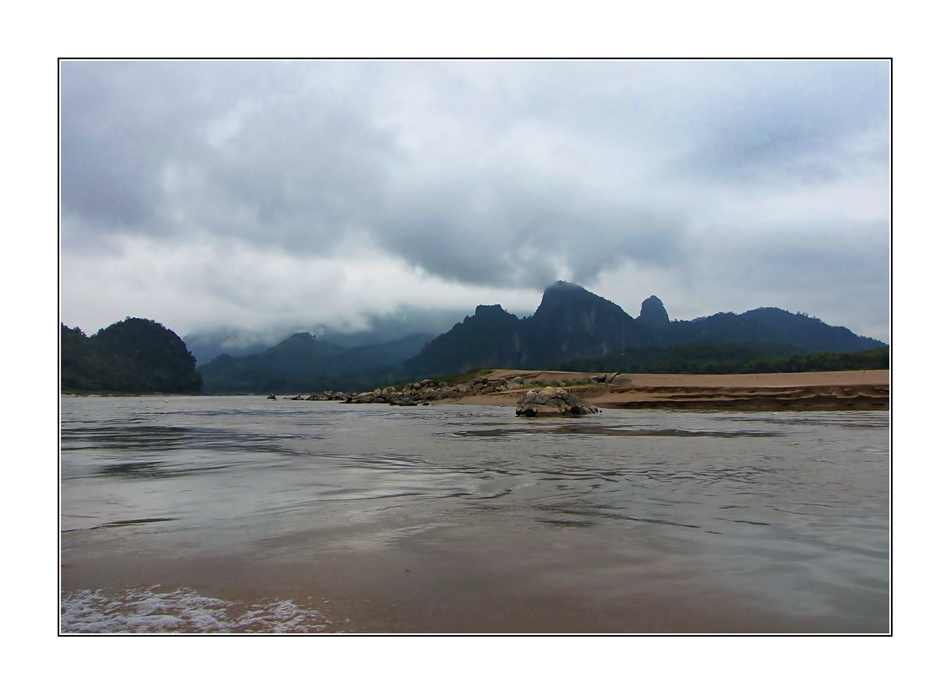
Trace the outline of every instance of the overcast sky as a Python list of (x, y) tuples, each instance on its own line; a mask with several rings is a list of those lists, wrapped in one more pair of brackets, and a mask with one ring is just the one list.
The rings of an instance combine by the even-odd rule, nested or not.
[(774, 305), (889, 342), (890, 138), (888, 62), (577, 61), (341, 62), (62, 62), (61, 73), (61, 320), (91, 333), (129, 315), (155, 319), (182, 335), (223, 327), (265, 331), (327, 327), (343, 331), (367, 328), (373, 316), (412, 316), (425, 308), (471, 315), (476, 304), (499, 304), (522, 316), (535, 311), (544, 287), (559, 278), (577, 282), (637, 315), (643, 298), (657, 294), (674, 320)]

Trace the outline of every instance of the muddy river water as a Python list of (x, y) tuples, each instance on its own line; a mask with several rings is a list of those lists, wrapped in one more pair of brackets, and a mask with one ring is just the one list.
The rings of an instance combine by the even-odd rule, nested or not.
[(609, 410), (582, 418), (522, 420), (508, 407), (451, 404), (411, 407), (206, 396), (127, 398), (61, 398), (61, 631), (66, 632), (703, 633), (886, 633), (890, 629), (889, 418), (888, 412), (755, 412)]

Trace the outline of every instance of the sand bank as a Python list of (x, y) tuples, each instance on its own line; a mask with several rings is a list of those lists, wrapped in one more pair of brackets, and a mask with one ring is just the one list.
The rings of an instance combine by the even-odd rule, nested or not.
[(568, 390), (602, 408), (652, 408), (663, 407), (717, 409), (780, 410), (889, 410), (889, 370), (714, 375), (662, 374), (607, 374), (606, 383), (581, 383), (587, 379), (605, 377), (605, 373), (510, 370), (496, 370), (487, 376), (490, 381), (510, 380), (521, 376), (524, 386), (504, 391), (461, 398), (462, 403), (514, 405), (527, 389), (543, 384), (563, 383)]

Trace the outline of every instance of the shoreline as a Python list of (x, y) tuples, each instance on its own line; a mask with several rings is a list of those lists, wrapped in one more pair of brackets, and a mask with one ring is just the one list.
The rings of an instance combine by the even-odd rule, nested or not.
[[(523, 386), (463, 397), (452, 401), (467, 404), (512, 406), (533, 386), (563, 383), (564, 389), (602, 409), (679, 408), (686, 409), (734, 409), (757, 411), (850, 410), (889, 411), (890, 370), (749, 374), (607, 374), (599, 373), (513, 370), (494, 370), (486, 377), (490, 383), (502, 384), (520, 377)], [(604, 383), (583, 381), (604, 378)]]
[[(280, 400), (337, 400), (351, 404), (384, 403), (403, 405), (429, 405), (446, 404), (514, 406), (527, 391), (553, 385), (563, 389), (601, 409), (633, 409), (658, 408), (769, 411), (888, 411), (890, 407), (890, 371), (884, 370), (743, 374), (639, 374), (498, 369), (484, 369), (468, 380), (455, 382), (451, 388), (426, 379), (397, 391), (393, 387), (349, 395), (342, 393), (305, 396), (279, 395)], [(175, 396), (203, 397), (203, 394), (175, 394), (83, 393), (61, 392), (61, 397), (123, 397), (156, 398)], [(264, 394), (243, 394), (260, 398)]]

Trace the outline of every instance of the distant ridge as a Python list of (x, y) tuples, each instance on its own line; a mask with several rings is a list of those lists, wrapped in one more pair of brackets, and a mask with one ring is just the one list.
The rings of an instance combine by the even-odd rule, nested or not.
[(199, 367), (206, 393), (236, 393), (350, 391), (459, 373), (478, 368), (548, 369), (580, 360), (600, 359), (605, 364), (625, 364), (624, 354), (658, 365), (687, 358), (701, 364), (707, 359), (722, 360), (727, 354), (737, 358), (769, 358), (817, 352), (849, 353), (886, 347), (882, 341), (856, 335), (845, 327), (830, 326), (816, 318), (772, 307), (755, 309), (741, 314), (725, 313), (683, 321), (671, 320), (661, 299), (652, 295), (643, 301), (636, 319), (625, 312), (620, 306), (576, 284), (559, 280), (545, 289), (535, 314), (521, 319), (498, 305), (478, 305), (473, 313), (439, 336), (421, 333), (377, 344), (347, 347), (307, 333), (297, 333), (269, 349), (241, 356), (224, 354)]
[(617, 305), (573, 283), (558, 281), (546, 288), (535, 314), (521, 320), (498, 305), (477, 307), (475, 313), (425, 346), (420, 353), (406, 364), (406, 372), (421, 376), (456, 373), (480, 367), (543, 369), (577, 359), (619, 354), (627, 350), (670, 347), (695, 343), (767, 343), (782, 353), (823, 351), (838, 353), (862, 351), (886, 346), (882, 341), (856, 335), (845, 327), (830, 326), (816, 318), (775, 308), (759, 308), (741, 314), (721, 313), (688, 321), (671, 321), (661, 300), (654, 295), (642, 302), (640, 315), (635, 319)]
[(352, 347), (345, 347), (319, 339), (308, 333), (302, 332), (293, 335), (276, 345), (260, 353), (239, 357), (222, 354), (198, 369), (204, 379), (204, 393), (318, 392), (328, 390), (350, 390), (371, 387), (380, 381), (390, 379), (408, 358), (416, 354), (432, 338), (431, 334), (419, 333), (381, 344)]

